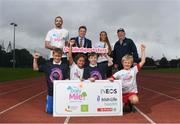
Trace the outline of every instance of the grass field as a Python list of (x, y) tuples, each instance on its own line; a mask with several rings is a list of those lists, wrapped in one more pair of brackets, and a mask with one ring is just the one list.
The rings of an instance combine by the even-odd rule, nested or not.
[(18, 68), (14, 69), (10, 68), (0, 68), (0, 83), (2, 83), (6, 81), (15, 80), (25, 79), (35, 77), (41, 76), (44, 74), (42, 73), (36, 72), (34, 71), (30, 68)]
[(155, 69), (147, 69), (149, 70), (144, 69), (143, 72), (153, 72), (166, 73), (180, 73), (180, 68), (157, 68)]

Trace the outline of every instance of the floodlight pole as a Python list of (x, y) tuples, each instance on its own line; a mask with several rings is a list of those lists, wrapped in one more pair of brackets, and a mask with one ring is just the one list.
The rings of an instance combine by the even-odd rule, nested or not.
[(16, 64), (15, 55), (15, 27), (19, 26), (15, 23), (10, 23), (11, 26), (12, 24), (14, 28), (13, 31), (14, 32), (13, 39), (13, 69), (15, 69), (15, 62)]

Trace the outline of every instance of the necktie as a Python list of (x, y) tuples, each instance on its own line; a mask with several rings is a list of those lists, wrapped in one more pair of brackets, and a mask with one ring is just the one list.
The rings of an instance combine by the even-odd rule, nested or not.
[(80, 47), (82, 47), (82, 38), (80, 38)]

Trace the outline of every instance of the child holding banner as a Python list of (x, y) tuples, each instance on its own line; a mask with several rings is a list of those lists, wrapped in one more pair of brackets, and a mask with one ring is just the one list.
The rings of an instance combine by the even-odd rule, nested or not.
[[(98, 56), (97, 53), (92, 52), (91, 54), (90, 52), (88, 56), (89, 64), (86, 68), (85, 66), (83, 77), (83, 79), (89, 79), (91, 81), (99, 80), (103, 80), (106, 79), (106, 71), (105, 73), (104, 68), (106, 68), (110, 66), (113, 64), (112, 60), (106, 53), (105, 56), (107, 58), (108, 62), (107, 64), (102, 66), (103, 65), (98, 64), (97, 61)], [(103, 67), (106, 66), (107, 66), (107, 67)]]
[(34, 53), (33, 68), (34, 71), (38, 71), (43, 72), (45, 73), (46, 81), (47, 81), (48, 93), (46, 103), (46, 112), (50, 114), (54, 113), (53, 112), (53, 81), (56, 80), (64, 80), (68, 78), (67, 75), (68, 70), (67, 72), (67, 70), (68, 66), (61, 61), (62, 55), (63, 53), (61, 49), (57, 48), (56, 47), (53, 51), (53, 61), (46, 64), (47, 65), (42, 65), (38, 66), (37, 60), (38, 62), (39, 54), (36, 52)]
[(84, 71), (84, 66), (85, 62), (86, 58), (85, 60), (86, 56), (83, 54), (77, 54), (75, 58), (75, 62), (73, 61), (72, 52), (72, 47), (75, 43), (75, 39), (74, 38), (70, 38), (72, 39), (69, 41), (70, 48), (68, 54), (69, 63), (70, 69), (70, 80), (82, 80), (83, 75)]
[(137, 74), (140, 70), (144, 64), (145, 62), (145, 47), (142, 43), (141, 48), (141, 59), (140, 63), (131, 68), (131, 67), (133, 64), (133, 56), (131, 55), (125, 55), (122, 59), (122, 61), (123, 69), (115, 73), (112, 77), (113, 78), (109, 78), (110, 81), (113, 81), (114, 79), (118, 79), (122, 80), (122, 86), (123, 100), (124, 105), (129, 104), (131, 111), (135, 111), (134, 107), (132, 106), (134, 105), (138, 103), (139, 103), (138, 93), (136, 80), (136, 76)]

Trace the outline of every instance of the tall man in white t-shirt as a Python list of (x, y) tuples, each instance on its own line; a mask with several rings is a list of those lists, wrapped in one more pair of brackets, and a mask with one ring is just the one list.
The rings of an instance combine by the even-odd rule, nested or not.
[[(45, 39), (45, 48), (49, 49), (50, 50), (51, 50), (49, 58), (51, 59), (52, 57), (52, 50), (56, 49), (54, 48), (59, 48), (63, 49), (64, 46), (67, 46), (69, 37), (69, 33), (68, 30), (64, 29), (63, 27), (62, 29), (63, 21), (62, 17), (58, 16), (55, 19), (55, 28), (54, 28), (49, 31), (48, 32)], [(67, 63), (67, 57), (66, 53), (63, 53), (62, 57), (62, 61), (63, 63)]]

